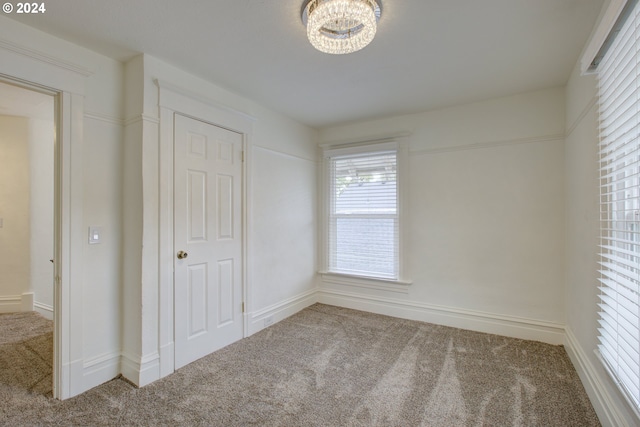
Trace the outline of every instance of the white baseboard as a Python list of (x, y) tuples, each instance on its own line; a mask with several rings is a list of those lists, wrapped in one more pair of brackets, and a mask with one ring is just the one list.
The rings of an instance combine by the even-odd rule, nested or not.
[(34, 311), (34, 297), (35, 297), (33, 292), (29, 292), (27, 293), (23, 293), (21, 297), (22, 310), (23, 312), (27, 312)]
[(629, 424), (626, 420), (625, 416), (619, 410), (620, 405), (626, 405), (624, 398), (613, 395), (605, 385), (608, 379), (604, 379), (588, 358), (584, 350), (570, 328), (566, 328), (566, 337), (565, 348), (578, 374), (594, 408), (603, 426), (624, 427), (638, 424)]
[(62, 400), (76, 396), (88, 390), (84, 388), (83, 372), (84, 370), (84, 364), (82, 359), (77, 359), (67, 364), (62, 366), (62, 378), (69, 378), (68, 384), (63, 381), (62, 385), (60, 398)]
[(160, 359), (160, 376), (161, 378), (171, 374), (174, 372), (175, 360), (175, 346), (174, 342), (171, 342), (161, 347), (159, 351)]
[(124, 377), (138, 387), (142, 387), (155, 381), (160, 378), (160, 358), (159, 353), (156, 352), (143, 357), (138, 356), (138, 357), (123, 353), (121, 361), (121, 372)]
[(52, 306), (42, 303), (36, 301), (33, 305), (34, 309), (34, 310), (47, 319), (53, 321), (54, 319), (54, 310), (53, 306)]
[(7, 313), (22, 312), (22, 296), (2, 296), (0, 299), (0, 313)]
[(143, 357), (140, 364), (140, 370), (139, 381), (138, 386), (141, 387), (160, 379), (160, 357), (158, 352), (156, 352)]
[(9, 313), (26, 312), (33, 311), (34, 299), (34, 293), (23, 293), (22, 295), (18, 295), (0, 296), (0, 313)]
[(126, 354), (122, 354), (121, 359), (121, 367), (120, 371), (124, 378), (137, 385), (137, 380), (139, 377), (139, 363), (135, 361), (136, 358), (132, 356)]
[(290, 316), (317, 302), (317, 290), (313, 289), (299, 295), (262, 309), (249, 314), (249, 321), (248, 336), (252, 335), (257, 332)]
[(383, 297), (351, 293), (321, 288), (318, 292), (317, 302), (348, 308), (366, 311), (405, 319), (422, 321), (447, 326), (522, 339), (539, 341), (555, 345), (560, 345), (564, 343), (564, 325), (555, 323), (467, 310)]
[(121, 357), (120, 353), (108, 353), (84, 362), (83, 367), (83, 388), (87, 390), (111, 380), (120, 374)]

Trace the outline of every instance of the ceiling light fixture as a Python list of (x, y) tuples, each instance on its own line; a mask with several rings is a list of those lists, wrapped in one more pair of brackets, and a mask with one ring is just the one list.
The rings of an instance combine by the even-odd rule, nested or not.
[(307, 26), (307, 35), (312, 45), (320, 51), (331, 54), (345, 54), (355, 52), (367, 46), (375, 38), (377, 23), (381, 14), (380, 0), (306, 0), (303, 5), (302, 14), (303, 23)]

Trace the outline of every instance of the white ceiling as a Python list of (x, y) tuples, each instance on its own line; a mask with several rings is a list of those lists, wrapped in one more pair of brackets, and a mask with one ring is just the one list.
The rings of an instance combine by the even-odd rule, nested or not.
[(351, 55), (333, 56), (318, 52), (309, 44), (300, 17), (302, 0), (57, 0), (46, 2), (46, 13), (38, 15), (8, 15), (12, 18), (123, 61), (140, 52), (147, 53), (283, 113), (312, 127), (323, 127), (356, 120), (421, 111), (565, 84), (599, 14), (603, 0), (383, 0), (383, 11), (376, 38), (368, 47)]

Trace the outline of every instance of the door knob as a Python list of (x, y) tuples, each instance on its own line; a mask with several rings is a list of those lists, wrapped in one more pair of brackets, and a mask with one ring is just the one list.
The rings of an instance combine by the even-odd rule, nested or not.
[(184, 251), (179, 251), (177, 254), (177, 258), (180, 259), (184, 259), (188, 257), (188, 253)]

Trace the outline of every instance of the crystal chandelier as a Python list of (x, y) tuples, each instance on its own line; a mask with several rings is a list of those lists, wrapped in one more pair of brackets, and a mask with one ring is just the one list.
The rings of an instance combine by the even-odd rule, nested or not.
[(307, 27), (307, 35), (312, 45), (320, 51), (331, 54), (345, 54), (355, 52), (367, 46), (373, 39), (376, 33), (376, 28), (381, 12), (380, 0), (308, 0), (303, 4), (302, 19)]

